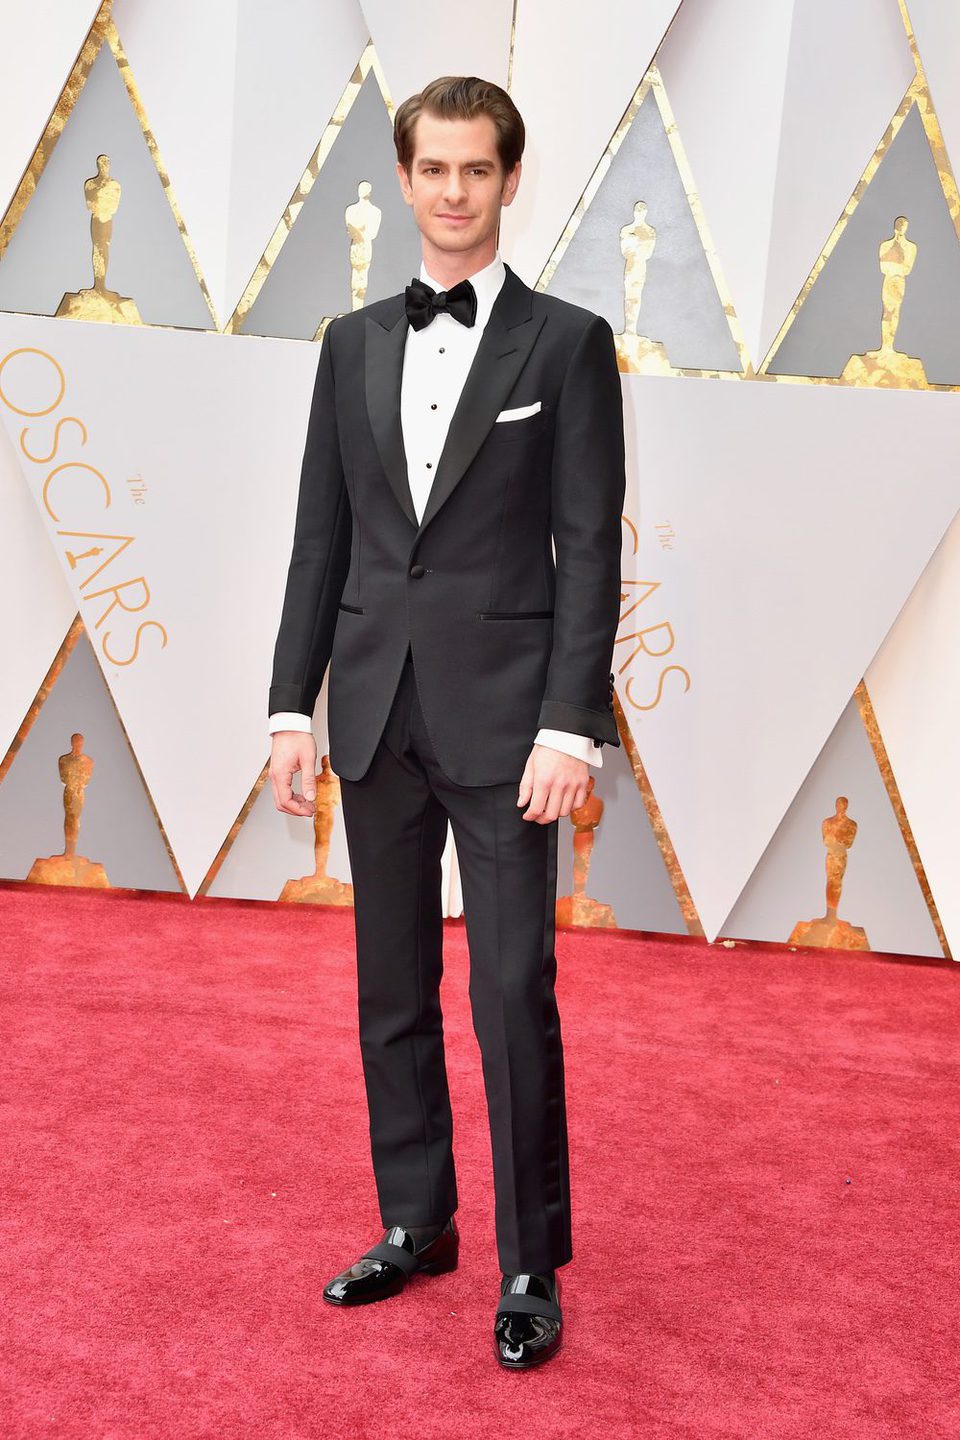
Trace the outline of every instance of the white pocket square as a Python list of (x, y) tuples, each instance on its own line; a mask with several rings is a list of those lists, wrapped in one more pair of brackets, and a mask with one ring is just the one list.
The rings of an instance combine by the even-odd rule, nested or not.
[(509, 421), (523, 418), (538, 412), (541, 408), (541, 403), (539, 400), (529, 405), (501, 411), (496, 418), (497, 422)]

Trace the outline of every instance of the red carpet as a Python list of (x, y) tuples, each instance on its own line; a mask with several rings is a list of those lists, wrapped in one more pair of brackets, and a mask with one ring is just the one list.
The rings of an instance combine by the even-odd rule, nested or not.
[(415, 1279), (401, 1296), (350, 1312), (323, 1305), (320, 1286), (379, 1236), (356, 1034), (352, 912), (20, 889), (0, 888), (1, 1071), (0, 1435), (115, 1440), (218, 1437), (454, 1440), (458, 1437), (752, 1437), (955, 1437), (959, 1436), (960, 970), (952, 966), (568, 931), (559, 934), (559, 994), (568, 1076), (575, 1257), (563, 1272), (566, 1350), (541, 1370), (512, 1375), (498, 1368), (489, 1339), (498, 1287), (488, 1142), (478, 1054), (467, 1007), (465, 933), (449, 923), (444, 996), (460, 1187), (461, 1268), (449, 1276)]

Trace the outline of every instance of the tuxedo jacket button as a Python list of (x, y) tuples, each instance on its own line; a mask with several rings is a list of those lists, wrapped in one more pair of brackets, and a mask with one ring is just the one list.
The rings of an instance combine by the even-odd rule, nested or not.
[(425, 573), (425, 568), (422, 564), (416, 563), (410, 568), (409, 573), (410, 577), (420, 579)]

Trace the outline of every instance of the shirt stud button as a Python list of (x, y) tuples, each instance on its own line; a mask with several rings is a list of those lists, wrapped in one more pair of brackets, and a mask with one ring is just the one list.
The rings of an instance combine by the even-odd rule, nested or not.
[(427, 461), (429, 462), (426, 462), (426, 468), (432, 468), (432, 462)]
[(444, 352), (445, 354), (445, 347), (441, 346), (440, 348), (439, 346), (439, 353), (443, 354)]
[(431, 403), (431, 407), (429, 407), (433, 410), (437, 410), (437, 404), (435, 403)]

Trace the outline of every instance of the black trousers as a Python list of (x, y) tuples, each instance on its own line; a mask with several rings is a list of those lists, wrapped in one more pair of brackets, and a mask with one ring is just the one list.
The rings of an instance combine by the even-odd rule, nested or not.
[(442, 972), (441, 858), (450, 817), (460, 867), (470, 962), (469, 996), (480, 1052), (491, 1136), (498, 1259), (503, 1273), (535, 1272), (561, 1266), (571, 1258), (569, 1175), (562, 1039), (555, 993), (554, 931), (559, 823), (526, 822), (516, 801), (519, 782), (472, 787), (455, 784), (438, 768), (419, 702), (410, 652), (371, 767), (359, 781), (340, 780), (342, 808), (354, 887), (360, 1044), (369, 1115), (371, 1151), (383, 1226), (443, 1223), (458, 1207), (439, 989)]

